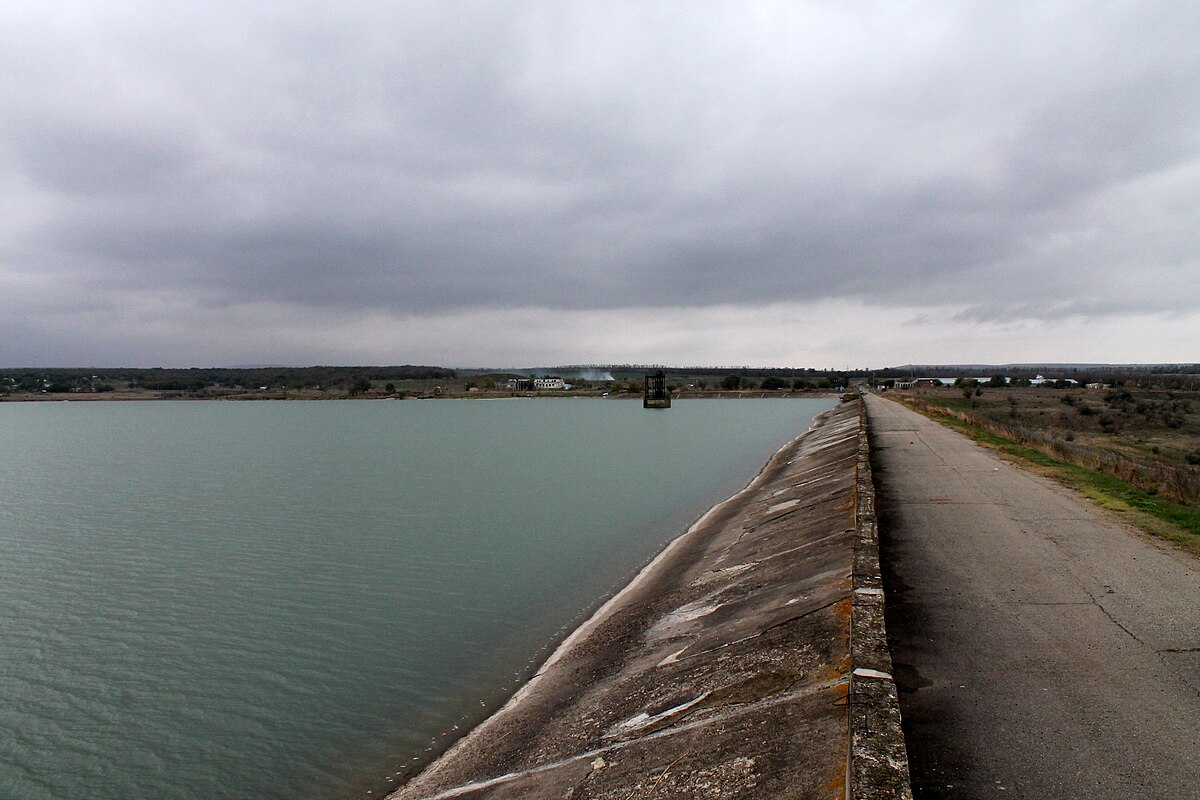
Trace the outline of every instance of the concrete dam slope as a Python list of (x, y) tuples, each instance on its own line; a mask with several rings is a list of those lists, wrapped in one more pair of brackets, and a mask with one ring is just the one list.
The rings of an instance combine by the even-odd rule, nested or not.
[(870, 396), (868, 401), (888, 595), (887, 615), (916, 798), (1055, 798), (1059, 799), (1200, 798), (1200, 565), (1195, 558), (1144, 537), (1064, 487), (1009, 465), (961, 435), (886, 399)]
[(560, 647), (535, 676), (506, 705), (390, 797), (394, 800), (421, 798), (799, 798), (910, 798), (905, 751), (883, 625), (883, 598), (877, 556), (874, 502), (861, 401), (850, 399), (818, 418), (809, 432), (777, 453), (750, 486), (704, 516)]

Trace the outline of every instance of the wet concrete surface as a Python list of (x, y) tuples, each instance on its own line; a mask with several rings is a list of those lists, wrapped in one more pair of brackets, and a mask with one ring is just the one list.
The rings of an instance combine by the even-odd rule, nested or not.
[(391, 797), (397, 800), (420, 798), (639, 798), (694, 797), (749, 798), (844, 798), (847, 792), (854, 552), (856, 539), (856, 466), (860, 442), (860, 403), (849, 401), (822, 416), (812, 431), (776, 455), (749, 488), (710, 512), (569, 640), (509, 703)]
[(887, 602), (887, 624), (910, 760), (913, 791), (916, 798), (1200, 798), (1200, 572), (1196, 559), (1141, 535), (1062, 486), (1012, 467), (960, 435), (883, 398), (868, 397)]

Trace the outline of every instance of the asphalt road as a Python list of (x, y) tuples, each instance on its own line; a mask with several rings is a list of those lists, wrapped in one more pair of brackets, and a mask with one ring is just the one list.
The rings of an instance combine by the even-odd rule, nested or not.
[(1064, 487), (1008, 465), (962, 436), (881, 397), (868, 397), (889, 629), (915, 798), (1200, 798), (1200, 561), (1144, 537)]

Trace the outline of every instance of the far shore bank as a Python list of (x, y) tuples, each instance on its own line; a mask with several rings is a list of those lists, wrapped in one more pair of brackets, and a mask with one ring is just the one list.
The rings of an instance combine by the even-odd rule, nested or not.
[[(642, 400), (641, 393), (624, 392), (616, 393), (595, 391), (537, 392), (516, 392), (496, 391), (425, 393), (367, 393), (351, 396), (345, 394), (302, 390), (289, 391), (197, 394), (176, 392), (128, 391), (97, 393), (12, 393), (0, 396), (0, 403), (75, 402), (180, 401), (318, 401), (341, 400), (371, 401), (402, 400), (570, 399), (585, 398), (612, 400)], [(830, 391), (758, 390), (723, 390), (719, 391), (689, 391), (672, 394), (672, 400), (805, 399), (835, 397), (838, 393)]]

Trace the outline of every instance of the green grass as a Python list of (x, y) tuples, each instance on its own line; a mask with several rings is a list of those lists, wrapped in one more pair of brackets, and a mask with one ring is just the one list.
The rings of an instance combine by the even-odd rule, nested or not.
[(1109, 474), (1064, 462), (950, 416), (911, 406), (915, 410), (946, 426), (964, 433), (980, 444), (1001, 452), (1018, 464), (1059, 481), (1112, 510), (1127, 515), (1128, 521), (1147, 532), (1167, 540), (1196, 555), (1200, 555), (1200, 509), (1165, 500)]

